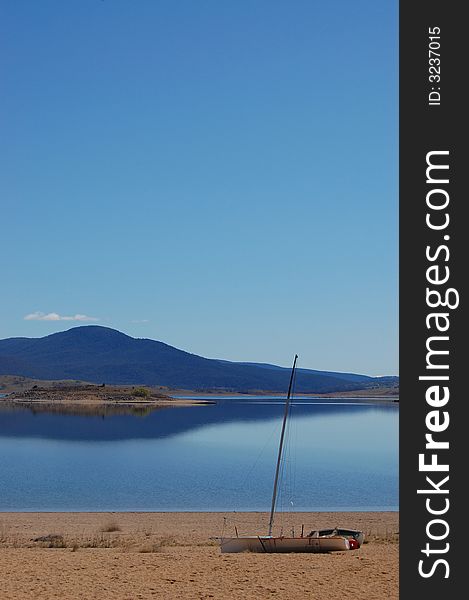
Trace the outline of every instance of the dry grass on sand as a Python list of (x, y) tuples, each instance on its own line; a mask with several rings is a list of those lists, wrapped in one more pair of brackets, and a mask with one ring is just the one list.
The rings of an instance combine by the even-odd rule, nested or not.
[(264, 513), (109, 513), (0, 513), (0, 596), (1, 600), (52, 599), (72, 600), (98, 598), (102, 600), (175, 599), (262, 599), (266, 598), (335, 600), (342, 599), (390, 600), (398, 598), (398, 513), (298, 513), (292, 516), (278, 515), (286, 531), (293, 523), (298, 532), (304, 522), (305, 529), (338, 526), (362, 529), (367, 533), (367, 542), (359, 550), (327, 554), (221, 554), (217, 545), (209, 537), (220, 535), (223, 525), (223, 517), (227, 516), (228, 534), (232, 534), (233, 526), (237, 525), (240, 534), (265, 531), (268, 518)]

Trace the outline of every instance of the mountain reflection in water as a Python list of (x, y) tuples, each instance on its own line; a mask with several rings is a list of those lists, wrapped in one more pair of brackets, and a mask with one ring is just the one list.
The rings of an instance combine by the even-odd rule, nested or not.
[[(208, 425), (238, 422), (263, 421), (282, 416), (284, 408), (284, 401), (278, 398), (259, 397), (259, 400), (219, 400), (213, 404), (202, 404), (194, 406), (146, 407), (116, 407), (110, 406), (90, 407), (28, 406), (15, 405), (12, 409), (3, 401), (3, 408), (0, 412), (0, 437), (37, 437), (56, 440), (95, 441), (160, 438), (169, 437)], [(373, 404), (361, 402), (312, 400), (303, 398), (292, 403), (292, 416), (308, 415), (309, 417), (372, 411), (388, 411), (397, 407), (390, 403)]]
[[(206, 405), (137, 410), (131, 414), (116, 414), (111, 410), (98, 409), (98, 414), (63, 414), (29, 408), (11, 409), (1, 400), (0, 426), (0, 510), (24, 511), (165, 511), (268, 510), (284, 403), (283, 399), (262, 397), (255, 400), (225, 399)], [(398, 405), (391, 402), (363, 402), (300, 399), (294, 402), (290, 427), (291, 453), (289, 460), (293, 466), (295, 488), (285, 496), (285, 506), (299, 510), (396, 510), (398, 503)]]

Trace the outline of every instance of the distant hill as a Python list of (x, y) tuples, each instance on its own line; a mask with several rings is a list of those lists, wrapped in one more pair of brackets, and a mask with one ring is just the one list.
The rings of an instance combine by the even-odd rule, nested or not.
[[(74, 379), (97, 383), (156, 385), (193, 390), (211, 390), (249, 392), (261, 391), (284, 392), (288, 386), (290, 369), (267, 364), (233, 362), (204, 358), (175, 348), (159, 341), (131, 337), (111, 328), (90, 325), (77, 327), (40, 338), (11, 338), (0, 340), (0, 375), (16, 375), (45, 380)], [(299, 393), (320, 393), (378, 387), (388, 385), (397, 385), (398, 377), (375, 378), (363, 375), (298, 369), (295, 390)]]

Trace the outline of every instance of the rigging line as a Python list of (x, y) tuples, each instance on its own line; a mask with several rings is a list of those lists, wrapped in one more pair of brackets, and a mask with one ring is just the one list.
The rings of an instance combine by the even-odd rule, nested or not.
[[(294, 410), (292, 401), (290, 420), (291, 424), (290, 441), (290, 455), (291, 467), (290, 471), (291, 483), (291, 501), (295, 500), (296, 492), (297, 461), (298, 449), (298, 420), (293, 418)], [(297, 371), (295, 371), (292, 386), (292, 397), (294, 398), (296, 388), (297, 376)]]
[(286, 513), (292, 513), (293, 501), (295, 491), (294, 470), (297, 467), (294, 464), (295, 452), (293, 435), (297, 430), (297, 424), (292, 424), (292, 416), (294, 412), (292, 407), (294, 396), (294, 388), (296, 380), (296, 370), (294, 370), (291, 382), (291, 390), (290, 394), (291, 400), (288, 407), (288, 416), (285, 433), (285, 439), (284, 450), (282, 455), (280, 473), (278, 486), (279, 492), (279, 504), (282, 515)]
[(279, 499), (278, 504), (280, 508), (280, 520), (283, 527), (285, 520), (285, 516), (287, 512), (287, 502), (288, 490), (286, 489), (288, 484), (288, 464), (286, 455), (288, 450), (286, 447), (284, 457), (281, 464), (278, 487), (279, 491)]
[(288, 424), (285, 429), (285, 441), (281, 458), (280, 465), (277, 488), (278, 490), (278, 494), (276, 506), (276, 514), (281, 516), (280, 517), (283, 526), (284, 497), (285, 466), (286, 444), (288, 428)]
[(286, 503), (286, 489), (288, 477), (288, 447), (289, 437), (288, 433), (289, 429), (289, 422), (286, 424), (283, 451), (281, 459), (278, 481), (278, 497), (276, 505), (276, 520), (278, 519), (280, 525), (283, 527), (285, 519), (284, 519)]
[(254, 470), (257, 466), (260, 461), (261, 456), (265, 453), (267, 446), (271, 444), (274, 435), (278, 435), (279, 428), (279, 424), (276, 422), (273, 426), (268, 438), (259, 452), (256, 458), (245, 476), (241, 485), (244, 487), (250, 479), (250, 477)]
[(286, 441), (281, 477), (282, 475), (282, 484), (281, 489), (282, 493), (283, 507), (288, 509), (288, 499), (291, 494), (291, 427), (292, 427), (290, 418), (287, 425), (287, 429), (285, 437)]
[(285, 436), (285, 438), (287, 441), (284, 447), (284, 451), (282, 457), (280, 469), (279, 480), (278, 484), (279, 496), (279, 502), (282, 512), (284, 512), (285, 506), (286, 489), (288, 484), (288, 450), (288, 430), (289, 426), (287, 425)]
[(288, 390), (285, 407), (284, 416), (282, 423), (282, 427), (279, 446), (275, 476), (274, 481), (273, 491), (269, 522), (269, 530), (268, 535), (270, 536), (272, 532), (275, 510), (277, 494), (278, 480), (283, 447), (283, 443), (286, 423), (287, 421), (289, 404), (291, 395), (291, 389), (298, 355), (295, 354)]
[(292, 379), (291, 398), (291, 402), (289, 403), (288, 416), (285, 434), (285, 439), (284, 450), (281, 461), (281, 466), (279, 480), (279, 504), (282, 512), (292, 513), (292, 501), (294, 490), (293, 469), (294, 449), (292, 437), (292, 433), (296, 431), (296, 424), (292, 424), (292, 416), (294, 411), (292, 407), (293, 401), (293, 393), (296, 376), (296, 370)]

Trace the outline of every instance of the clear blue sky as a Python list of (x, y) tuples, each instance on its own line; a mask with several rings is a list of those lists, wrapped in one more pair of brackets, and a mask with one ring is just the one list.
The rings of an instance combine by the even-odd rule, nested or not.
[(296, 351), (302, 367), (380, 374), (397, 374), (397, 202), (398, 176), (397, 1), (335, 0), (199, 0), (6, 0), (1, 3), (1, 167), (2, 303), (0, 337), (41, 336), (87, 322), (113, 327), (137, 337), (150, 337), (207, 357), (289, 364)]

